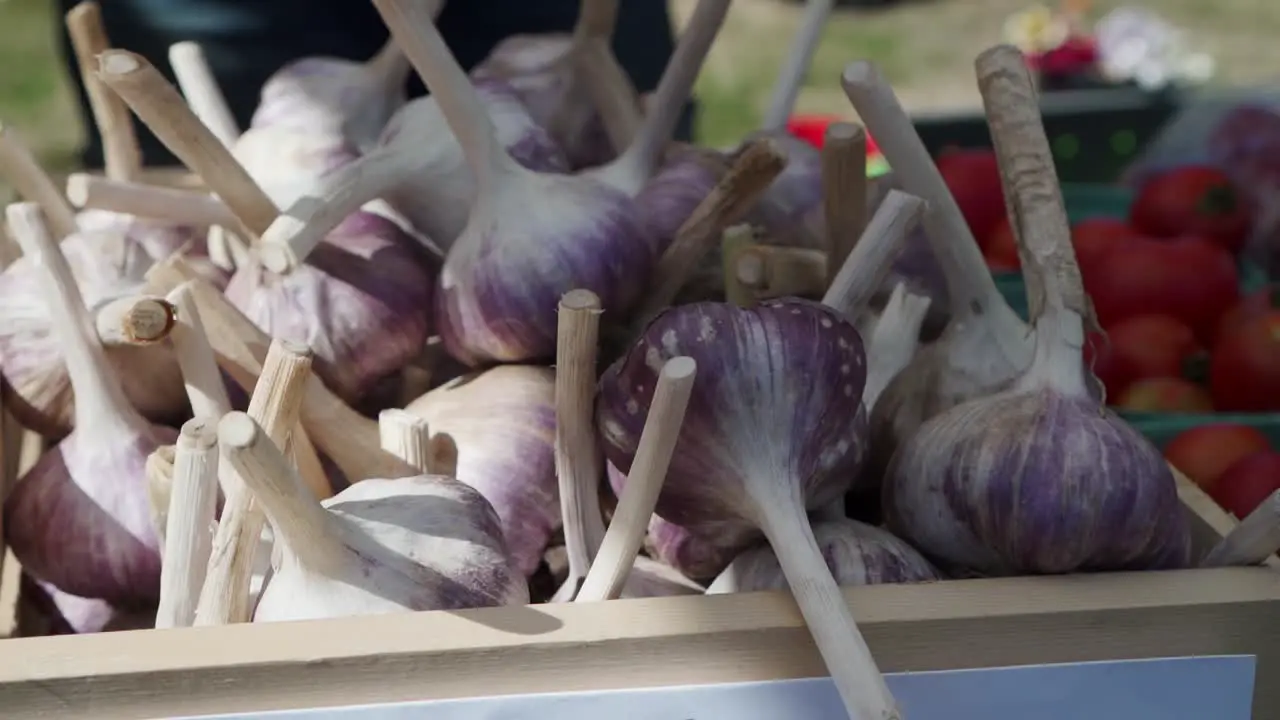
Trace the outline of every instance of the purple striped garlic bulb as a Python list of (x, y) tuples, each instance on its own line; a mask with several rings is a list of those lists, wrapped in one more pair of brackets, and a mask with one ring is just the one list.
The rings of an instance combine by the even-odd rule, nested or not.
[(1032, 362), (1003, 391), (961, 403), (927, 420), (894, 454), (884, 488), (885, 519), (888, 527), (944, 567), (989, 576), (1178, 568), (1189, 562), (1190, 536), (1173, 473), (1156, 447), (1093, 397), (1082, 347), (1097, 323), (1080, 275), (1048, 143), (1022, 54), (1002, 45), (980, 54), (976, 64), (992, 133), (1008, 183), (1006, 192), (1015, 222), (1034, 331)]
[[(3, 378), (5, 406), (22, 425), (50, 437), (60, 437), (71, 431), (76, 407), (70, 377), (64, 361), (64, 344), (55, 325), (56, 315), (42, 298), (40, 269), (24, 255), (0, 274), (0, 374)], [(142, 293), (145, 275), (155, 260), (134, 233), (112, 231), (89, 229), (70, 235), (58, 244), (89, 310), (113, 299)], [(106, 357), (130, 404), (146, 417), (159, 422), (180, 422), (187, 411), (186, 391), (170, 345), (163, 343), (146, 346), (112, 344), (105, 347)], [(101, 228), (101, 218), (115, 214), (94, 212), (88, 215), (95, 227)]]
[[(4, 500), (4, 538), (26, 572), (66, 593), (129, 610), (150, 608), (158, 601), (160, 572), (159, 540), (152, 526), (145, 469), (146, 459), (158, 446), (173, 443), (178, 434), (173, 429), (150, 424), (132, 407), (94, 332), (92, 321), (65, 256), (49, 234), (38, 206), (21, 202), (6, 209), (7, 224), (39, 280), (38, 298), (46, 304), (52, 327), (66, 363), (66, 370), (76, 399), (74, 429), (20, 478)], [(83, 620), (97, 622), (102, 613), (87, 613)]]
[(361, 210), (347, 217), (310, 254), (306, 262), (287, 274), (276, 274), (253, 262), (237, 270), (226, 290), (228, 300), (271, 336), (306, 344), (314, 350), (317, 370), (333, 391), (350, 403), (355, 403), (385, 377), (400, 370), (421, 352), (428, 336), (432, 287), (431, 277), (413, 241), (388, 219)]
[(486, 59), (471, 70), (471, 78), (478, 86), (496, 81), (506, 84), (513, 90), (536, 122), (551, 132), (557, 143), (564, 149), (571, 167), (576, 168), (592, 167), (608, 161), (616, 155), (602, 120), (576, 69), (577, 44), (570, 34), (559, 35), (518, 35), (507, 38), (498, 44)]
[(657, 251), (630, 196), (600, 181), (584, 177), (533, 172), (519, 165), (504, 147), (480, 97), (423, 8), (408, 0), (375, 0), (378, 10), (433, 94), (476, 179), (477, 195), (466, 227), (447, 254), (437, 288), (435, 307), (437, 330), (449, 354), (468, 365), (526, 362), (555, 356), (559, 297), (573, 289), (588, 289), (598, 296), (607, 315), (625, 317), (640, 296)]
[(854, 327), (828, 307), (798, 299), (782, 299), (747, 309), (720, 303), (698, 303), (669, 309), (653, 320), (630, 351), (604, 373), (597, 402), (597, 422), (606, 458), (621, 472), (629, 469), (659, 370), (665, 360), (682, 355), (693, 357), (703, 371), (693, 393), (656, 512), (664, 519), (704, 538), (741, 537), (743, 547), (725, 548), (726, 553), (745, 549), (766, 522), (754, 498), (769, 492), (793, 500), (798, 508), (819, 509), (842, 497), (858, 473), (864, 455), (865, 423), (860, 411), (866, 364), (862, 341)]
[(512, 365), (454, 379), (410, 403), (404, 410), (425, 420), (432, 433), (447, 433), (457, 445), (457, 479), (478, 491), (495, 510), (515, 568), (527, 576), (536, 570), (553, 533), (562, 526), (554, 454), (555, 433), (554, 372), (548, 368)]
[(250, 122), (251, 128), (279, 128), (306, 134), (327, 134), (342, 137), (364, 151), (372, 146), (391, 116), (407, 102), (406, 85), (410, 70), (409, 63), (393, 42), (388, 41), (380, 51), (366, 63), (333, 57), (308, 57), (290, 62), (267, 79), (262, 88), (259, 104)]
[[(942, 579), (940, 572), (907, 543), (884, 530), (855, 520), (841, 519), (813, 523), (813, 533), (823, 557), (840, 587), (934, 581)], [(766, 544), (740, 553), (707, 589), (707, 594), (717, 594), (787, 589), (786, 581), (776, 555)]]

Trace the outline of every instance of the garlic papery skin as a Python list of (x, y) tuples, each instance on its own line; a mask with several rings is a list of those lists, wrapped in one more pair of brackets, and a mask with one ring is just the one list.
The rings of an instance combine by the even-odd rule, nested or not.
[[(475, 197), (475, 182), (457, 141), (450, 133), (434, 97), (413, 100), (393, 116), (373, 149), (358, 159), (328, 173), (318, 181), (319, 189), (293, 203), (268, 229), (261, 239), (264, 244), (284, 244), (296, 257), (304, 257), (346, 217), (374, 199), (382, 198), (441, 250), (448, 250), (465, 227)], [(499, 80), (478, 84), (476, 89), (492, 121), (500, 141), (517, 162), (531, 169), (548, 172), (568, 172), (568, 164), (560, 147), (534, 122), (512, 90)]]
[(458, 378), (432, 390), (408, 405), (404, 410), (425, 420), (433, 434), (445, 433), (455, 441), (458, 454), (456, 478), (482, 494), (495, 509), (515, 567), (527, 576), (536, 570), (551, 536), (561, 525), (560, 501), (555, 468), (555, 373), (547, 368), (527, 366), (500, 366), (484, 372)]
[(1091, 397), (1083, 355), (1086, 331), (1096, 326), (1070, 241), (1070, 231), (1038, 107), (1021, 52), (1004, 45), (982, 53), (975, 64), (1012, 210), (1035, 328), (1034, 359), (1008, 390), (959, 405), (927, 421), (895, 455), (883, 492), (887, 526), (948, 570), (952, 568), (984, 575), (1004, 575), (1178, 568), (1189, 563), (1190, 536), (1172, 471), (1150, 441)]
[(429, 610), (444, 610), (528, 603), (525, 578), (510, 568), (495, 514), (481, 495), (451, 478), (426, 475), (395, 480), (371, 479), (357, 483), (322, 504), (314, 501), (281, 453), (245, 413), (230, 413), (219, 422), (219, 442), (224, 461), (231, 464), (251, 488), (275, 530), (275, 542), (281, 545), (280, 565), (260, 596), (254, 616), (255, 623)]
[(420, 258), (411, 248), (411, 241), (389, 220), (363, 211), (347, 216), (295, 271), (279, 275), (256, 263), (239, 268), (226, 290), (226, 298), (256, 324), (275, 337), (309, 345), (316, 354), (316, 370), (334, 391), (349, 403), (355, 403), (383, 378), (398, 371), (418, 355), (429, 334), (432, 281)]
[[(323, 133), (341, 135), (363, 152), (372, 147), (390, 117), (407, 102), (406, 85), (411, 67), (395, 44), (389, 39), (374, 57), (363, 63), (332, 57), (307, 57), (289, 63), (268, 78), (262, 88), (260, 102), (250, 122), (251, 127), (285, 128), (300, 133)], [(433, 14), (438, 14), (442, 2), (435, 2)]]
[(657, 507), (659, 516), (706, 538), (741, 533), (747, 538), (757, 526), (757, 512), (738, 487), (795, 477), (804, 508), (816, 509), (842, 496), (855, 475), (864, 451), (857, 418), (866, 367), (862, 341), (853, 327), (832, 310), (809, 300), (784, 299), (745, 309), (718, 303), (700, 303), (673, 308), (656, 317), (626, 356), (608, 369), (602, 379), (597, 404), (597, 421), (605, 456), (621, 472), (627, 465), (644, 418), (643, 411), (661, 363), (680, 354), (693, 357), (703, 369), (686, 417), (685, 429)]
[[(823, 557), (837, 582), (841, 587), (868, 585), (933, 581), (942, 579), (941, 573), (908, 544), (885, 530), (853, 520), (842, 519), (813, 523), (813, 533)], [(766, 544), (740, 553), (706, 590), (706, 594), (719, 594), (787, 589), (786, 581), (776, 556)]]
[[(6, 408), (25, 426), (50, 437), (60, 437), (71, 430), (75, 404), (63, 356), (64, 346), (53, 323), (55, 315), (41, 298), (41, 271), (33, 260), (22, 256), (0, 275), (0, 365), (4, 379)], [(72, 235), (59, 244), (62, 253), (80, 289), (80, 295), (91, 306), (140, 293), (144, 274), (153, 262), (142, 247), (122, 235), (85, 232)], [(186, 411), (186, 401), (171, 348), (161, 344), (144, 347), (126, 344), (108, 344), (105, 354), (130, 403), (147, 417), (164, 422), (180, 421)]]
[(597, 166), (614, 158), (615, 150), (591, 95), (583, 64), (590, 63), (618, 65), (609, 44), (616, 25), (619, 0), (582, 0), (573, 34), (537, 35), (517, 35), (505, 38), (493, 49), (488, 57), (471, 71), (472, 80), (478, 85), (497, 80), (509, 84), (537, 124), (547, 129), (560, 147), (564, 148), (570, 167), (577, 169)]
[(448, 253), (439, 282), (435, 308), (437, 329), (450, 355), (472, 366), (494, 362), (522, 362), (553, 357), (556, 344), (556, 310), (560, 296), (576, 288), (595, 292), (605, 312), (624, 317), (639, 296), (656, 252), (632, 199), (605, 184), (582, 177), (536, 173), (520, 167), (502, 147), (480, 99), (434, 26), (410, 0), (376, 0), (375, 4), (396, 39), (432, 91), (477, 180), (477, 199), (465, 230)]
[(277, 207), (288, 207), (306, 196), (316, 194), (322, 186), (322, 178), (360, 157), (359, 151), (337, 135), (327, 133), (301, 132), (286, 128), (265, 127), (246, 130), (231, 148), (231, 153)]
[(147, 493), (145, 466), (147, 456), (160, 445), (173, 442), (177, 434), (172, 429), (151, 425), (129, 404), (120, 382), (111, 371), (65, 257), (49, 235), (37, 205), (19, 202), (6, 208), (7, 224), (41, 281), (41, 295), (49, 305), (50, 320), (63, 351), (76, 401), (75, 429), (32, 467), (10, 491), (4, 506), (5, 539), (27, 572), (67, 593), (90, 599), (100, 599), (122, 609), (149, 608), (158, 600), (160, 569), (159, 542), (153, 528)]
[(868, 339), (868, 362), (867, 383), (863, 397), (864, 406), (873, 409), (881, 392), (898, 373), (909, 364), (918, 347), (920, 329), (931, 303), (930, 297), (912, 294), (904, 284), (900, 283), (895, 286)]
[(974, 238), (938, 170), (905, 111), (876, 67), (867, 61), (849, 63), (842, 75), (842, 84), (849, 99), (895, 171), (895, 179), (906, 190), (930, 204), (922, 222), (933, 253), (946, 279), (951, 320), (940, 339), (920, 351), (906, 368), (883, 390), (872, 414), (872, 466), (882, 470), (894, 452), (925, 420), (958, 404), (1002, 390), (1030, 364), (1034, 346), (1034, 334), (1001, 297)]

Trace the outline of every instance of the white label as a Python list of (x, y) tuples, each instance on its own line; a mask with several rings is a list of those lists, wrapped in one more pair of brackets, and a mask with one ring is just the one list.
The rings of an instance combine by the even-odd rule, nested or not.
[[(886, 678), (907, 719), (919, 720), (1250, 720), (1256, 660), (1252, 655), (1103, 662), (896, 674)], [(831, 680), (825, 678), (748, 683), (477, 698), (211, 716), (201, 716), (206, 720), (438, 720), (848, 720)]]

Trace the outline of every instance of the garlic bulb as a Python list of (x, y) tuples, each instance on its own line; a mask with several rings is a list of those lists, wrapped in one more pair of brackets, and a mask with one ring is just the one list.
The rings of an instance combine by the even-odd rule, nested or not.
[(597, 293), (606, 312), (624, 315), (638, 299), (656, 250), (631, 199), (603, 183), (582, 177), (539, 173), (520, 167), (502, 146), (478, 96), (434, 25), (411, 0), (374, 0), (392, 32), (433, 93), (477, 180), (478, 196), (466, 228), (447, 255), (440, 280), (435, 307), (437, 329), (450, 355), (473, 366), (493, 362), (519, 362), (551, 357), (555, 352), (557, 303), (561, 294), (580, 287)]
[[(842, 587), (866, 585), (930, 581), (943, 579), (938, 571), (911, 546), (882, 529), (852, 520), (846, 519), (813, 523), (813, 534), (824, 559), (837, 583)], [(767, 545), (747, 550), (736, 557), (706, 590), (706, 594), (717, 594), (787, 589), (786, 580), (776, 556)]]
[(617, 63), (609, 44), (616, 24), (619, 0), (581, 0), (576, 28), (572, 34), (542, 35), (516, 35), (505, 38), (492, 50), (488, 58), (471, 70), (471, 77), (478, 85), (497, 80), (509, 84), (537, 124), (547, 129), (558, 145), (564, 149), (570, 166), (576, 169), (596, 166), (615, 157), (614, 147), (592, 98), (583, 66), (588, 63)]
[(530, 576), (537, 568), (552, 534), (560, 527), (561, 519), (554, 458), (555, 409), (554, 402), (555, 374), (548, 368), (525, 366), (501, 366), (487, 371), (458, 378), (433, 390), (408, 405), (405, 410), (425, 420), (433, 434), (441, 432), (452, 437), (458, 448), (457, 479), (478, 491), (495, 509), (515, 567)]
[(262, 505), (275, 532), (275, 542), (282, 548), (279, 567), (261, 594), (254, 616), (255, 623), (424, 610), (443, 610), (528, 603), (525, 578), (509, 566), (494, 511), (478, 492), (450, 478), (426, 475), (395, 480), (367, 479), (320, 504), (310, 496), (284, 457), (247, 414), (230, 413), (219, 422), (219, 442), (224, 459), (236, 469)]
[[(317, 368), (338, 394), (354, 402), (385, 376), (398, 371), (418, 354), (427, 337), (431, 274), (415, 248), (419, 246), (389, 220), (367, 213), (355, 213), (339, 226), (297, 271), (279, 276), (255, 261), (239, 268), (227, 288), (228, 299), (273, 336), (311, 346), (317, 354)], [(197, 170), (249, 232), (260, 235), (279, 215), (275, 204), (218, 140), (179, 100), (176, 92), (142, 56), (114, 49), (100, 56), (100, 75), (183, 163)]]
[(250, 122), (251, 127), (283, 128), (306, 134), (334, 134), (345, 138), (362, 151), (371, 147), (391, 116), (407, 102), (406, 86), (411, 66), (389, 39), (375, 56), (364, 63), (329, 57), (306, 57), (287, 64), (267, 79), (262, 88), (260, 102)]
[(629, 471), (659, 369), (671, 356), (686, 355), (695, 360), (705, 381), (695, 383), (681, 435), (655, 510), (660, 516), (696, 532), (717, 526), (761, 530), (780, 558), (791, 589), (847, 707), (861, 717), (888, 717), (896, 706), (816, 546), (805, 510), (829, 505), (848, 489), (862, 460), (862, 444), (856, 426), (865, 376), (865, 359), (858, 331), (830, 307), (788, 298), (745, 309), (718, 303), (701, 303), (673, 308), (655, 317), (629, 352), (607, 370), (601, 381), (596, 415), (605, 455), (619, 470)]
[(322, 178), (359, 158), (358, 150), (337, 135), (326, 133), (300, 132), (287, 128), (263, 127), (246, 130), (231, 148), (231, 153), (277, 207), (288, 207), (306, 196), (315, 194), (321, 186)]
[[(6, 407), (24, 425), (54, 438), (70, 432), (75, 409), (68, 369), (64, 363), (64, 345), (54, 324), (57, 314), (42, 300), (40, 271), (35, 261), (23, 256), (0, 274), (0, 314), (6, 319), (0, 330), (0, 368), (6, 385)], [(119, 297), (140, 293), (144, 274), (153, 262), (141, 246), (122, 235), (106, 235), (88, 232), (73, 234), (59, 245), (84, 300), (91, 307)], [(130, 403), (148, 418), (164, 422), (179, 421), (187, 409), (180, 376), (171, 349), (164, 344), (143, 346), (115, 343), (106, 347), (106, 356)]]
[(1084, 293), (1048, 145), (1022, 55), (1013, 47), (1001, 46), (984, 52), (977, 61), (980, 84), (1014, 212), (1035, 329), (1035, 358), (1008, 390), (959, 405), (925, 422), (895, 456), (884, 488), (888, 526), (943, 565), (987, 575), (1177, 568), (1189, 562), (1190, 536), (1171, 470), (1149, 440), (1105, 408), (1090, 395), (1082, 351), (1087, 331), (1096, 324)]
[[(381, 197), (441, 250), (448, 250), (465, 227), (476, 192), (475, 181), (464, 160), (461, 147), (449, 131), (434, 97), (425, 97), (410, 102), (391, 118), (375, 147), (360, 158), (321, 176), (318, 189), (293, 203), (262, 237), (263, 244), (284, 244), (296, 257), (305, 257), (339, 222), (371, 201)], [(511, 89), (497, 80), (481, 83), (475, 87), (495, 128), (499, 141), (519, 164), (537, 171), (568, 172), (568, 164), (559, 146), (530, 116)]]
[(422, 258), (412, 250), (412, 243), (391, 221), (365, 211), (347, 216), (310, 254), (305, 264), (286, 274), (276, 274), (260, 264), (246, 264), (236, 272), (226, 290), (226, 297), (249, 318), (273, 336), (307, 344), (316, 352), (317, 371), (335, 392), (349, 402), (356, 402), (382, 379), (398, 371), (418, 355), (428, 335), (428, 313), (432, 283)]
[(178, 435), (172, 429), (149, 424), (129, 403), (119, 380), (110, 370), (65, 257), (48, 233), (40, 209), (31, 203), (11, 204), (6, 212), (9, 228), (41, 278), (41, 296), (47, 301), (52, 323), (64, 355), (76, 402), (75, 429), (31, 468), (12, 489), (4, 505), (6, 540), (25, 570), (62, 591), (91, 600), (97, 599), (123, 609), (148, 608), (158, 600), (160, 569), (159, 541), (152, 527), (144, 466), (148, 455), (160, 445), (171, 443)]

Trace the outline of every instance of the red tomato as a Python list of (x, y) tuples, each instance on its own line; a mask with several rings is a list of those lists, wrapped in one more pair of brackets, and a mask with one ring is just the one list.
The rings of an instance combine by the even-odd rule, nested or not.
[(1072, 227), (1072, 242), (1082, 274), (1087, 273), (1089, 268), (1097, 264), (1105, 254), (1125, 241), (1139, 234), (1123, 220), (1099, 217), (1084, 220), (1077, 223)]
[(983, 243), (984, 253), (988, 266), (994, 270), (1014, 271), (1020, 269), (1020, 262), (1016, 239), (1007, 217), (1002, 216), (995, 228), (985, 237)]
[(1103, 383), (1110, 398), (1119, 398), (1131, 383), (1149, 378), (1178, 377), (1194, 374), (1191, 361), (1204, 352), (1191, 329), (1178, 319), (1165, 315), (1138, 315), (1123, 320), (1108, 328), (1106, 339), (1087, 345), (1086, 357), (1092, 359), (1094, 372)]
[(1225, 174), (1215, 168), (1203, 166), (1185, 166), (1156, 175), (1141, 187), (1130, 212), (1131, 223), (1140, 231), (1159, 237), (1172, 237), (1187, 234), (1202, 236), (1233, 253), (1241, 249), (1250, 231), (1251, 215), (1247, 201)]
[(1246, 456), (1230, 466), (1220, 477), (1209, 494), (1224, 509), (1242, 519), (1248, 515), (1280, 487), (1280, 451), (1264, 450)]
[(1220, 339), (1215, 346), (1211, 357), (1210, 374), (1210, 387), (1215, 406), (1221, 411), (1248, 412), (1269, 412), (1280, 411), (1280, 309), (1247, 321)]
[(987, 149), (948, 149), (941, 152), (936, 160), (936, 165), (966, 220), (975, 238), (981, 239), (987, 237), (1006, 214), (1000, 172), (994, 151)]
[(1176, 435), (1165, 447), (1163, 453), (1166, 460), (1205, 490), (1209, 491), (1227, 469), (1239, 460), (1253, 453), (1270, 449), (1268, 438), (1261, 431), (1246, 425), (1231, 423), (1216, 423), (1192, 428)]
[(1265, 315), (1272, 310), (1280, 310), (1280, 283), (1273, 283), (1268, 286), (1260, 289), (1243, 298), (1230, 309), (1221, 319), (1215, 337), (1221, 338), (1226, 334), (1236, 331), (1241, 325), (1253, 318)]
[(1126, 318), (1146, 314), (1168, 314), (1185, 322), (1202, 342), (1211, 342), (1219, 318), (1239, 299), (1238, 278), (1234, 261), (1226, 251), (1198, 238), (1180, 238), (1168, 241), (1134, 237), (1107, 253), (1104, 259), (1085, 276), (1085, 283), (1102, 325), (1107, 328)]
[(1213, 413), (1213, 402), (1207, 391), (1195, 384), (1179, 378), (1159, 377), (1138, 380), (1130, 384), (1114, 405), (1125, 410), (1166, 413)]

